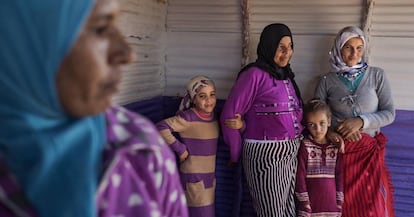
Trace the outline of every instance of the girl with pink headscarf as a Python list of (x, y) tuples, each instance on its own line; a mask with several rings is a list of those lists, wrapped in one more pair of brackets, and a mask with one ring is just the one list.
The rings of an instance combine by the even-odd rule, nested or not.
[[(183, 98), (180, 107), (175, 116), (166, 119), (158, 123), (157, 126), (163, 138), (179, 158), (179, 163), (180, 177), (185, 193), (189, 209), (189, 213), (191, 217), (215, 217), (214, 201), (216, 180), (215, 182), (215, 167), (217, 147), (217, 142), (219, 134), (219, 129), (217, 120), (214, 114), (214, 110), (216, 103), (215, 89), (215, 84), (210, 78), (203, 76), (196, 76), (189, 81), (187, 85), (187, 93)], [(180, 140), (172, 134), (175, 132), (179, 134)]]

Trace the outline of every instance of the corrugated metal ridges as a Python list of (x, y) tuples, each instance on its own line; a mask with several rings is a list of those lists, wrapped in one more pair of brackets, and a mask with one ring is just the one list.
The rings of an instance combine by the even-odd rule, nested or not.
[(166, 61), (166, 85), (164, 95), (171, 96), (185, 94), (185, 85), (190, 78), (196, 75), (203, 74), (208, 76), (216, 82), (217, 90), (216, 94), (218, 98), (225, 99), (234, 81), (235, 76), (240, 68), (241, 58), (241, 6), (239, 0), (228, 0), (224, 1), (218, 0), (207, 1), (195, 0), (190, 1), (186, 0), (173, 0), (169, 2), (167, 17), (167, 38)]
[(390, 81), (396, 108), (414, 110), (414, 100), (408, 100), (413, 97), (412, 90), (408, 87), (412, 87), (414, 63), (414, 58), (413, 54), (414, 48), (414, 1), (410, 0), (395, 0), (391, 1), (385, 0), (375, 0), (372, 13), (372, 21), (370, 29), (371, 38), (370, 43), (370, 62), (374, 65), (379, 66), (384, 69)]
[(206, 33), (184, 32), (170, 32), (168, 36), (168, 42), (166, 66), (167, 74), (166, 81), (167, 79), (165, 95), (176, 95), (185, 93), (185, 85), (191, 77), (202, 74), (210, 77), (215, 81), (217, 89), (216, 93), (218, 98), (222, 99), (226, 97), (235, 79), (235, 76), (240, 68), (241, 50), (240, 44), (241, 42), (240, 34), (230, 33)]
[(212, 0), (208, 1), (202, 0), (194, 0), (190, 1), (186, 0), (170, 0), (168, 8), (167, 31), (202, 32), (240, 32), (241, 28), (241, 23), (240, 21), (241, 17), (240, 13), (241, 7), (239, 1), (233, 0)]
[[(414, 94), (412, 89), (414, 62), (414, 57), (413, 53), (414, 49), (414, 38), (400, 37), (392, 36), (394, 37), (382, 37), (376, 36), (371, 39), (371, 53), (370, 63), (375, 66), (378, 66), (384, 69), (387, 76), (390, 82), (395, 106), (399, 109), (414, 110), (414, 100), (406, 100), (409, 99), (413, 99)], [(414, 12), (414, 6), (413, 8), (413, 14)]]
[(354, 25), (361, 22), (362, 4), (361, 0), (339, 1), (322, 0), (308, 1), (304, 0), (286, 1), (261, 0), (259, 1), (250, 1), (251, 9), (251, 31), (254, 33), (260, 33), (265, 25), (276, 22), (284, 23), (293, 29), (293, 34), (334, 34), (339, 30), (338, 26)]
[(396, 0), (398, 1), (376, 0), (374, 6), (373, 11), (373, 15), (372, 36), (383, 36), (388, 37), (393, 36), (414, 38), (414, 1), (410, 0)]
[(114, 103), (125, 104), (157, 96), (161, 96), (162, 92), (163, 82), (165, 45), (164, 41), (165, 33), (166, 3), (162, 1), (146, 0), (135, 1), (131, 0), (123, 0), (121, 3), (121, 10), (120, 23), (121, 31), (136, 54), (137, 58), (135, 62), (126, 66), (123, 71), (123, 77), (121, 85), (120, 93), (113, 98)]

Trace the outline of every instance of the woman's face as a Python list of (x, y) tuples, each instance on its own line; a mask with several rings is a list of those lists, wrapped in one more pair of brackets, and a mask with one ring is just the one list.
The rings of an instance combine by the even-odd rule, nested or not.
[(362, 39), (358, 37), (355, 37), (348, 40), (341, 49), (341, 56), (344, 62), (347, 66), (351, 67), (359, 63), (362, 59), (362, 58), (364, 51), (364, 44)]
[(118, 91), (118, 86), (121, 79), (121, 66), (131, 61), (132, 57), (132, 53), (130, 48), (119, 31), (116, 21), (119, 13), (119, 6), (116, 0), (97, 0), (93, 9), (80, 34), (72, 47), (62, 62), (57, 74), (56, 82), (59, 100), (64, 110), (69, 114), (73, 116), (79, 117), (96, 114), (102, 112), (111, 105), (111, 96)]
[(292, 46), (292, 42), (291, 37), (287, 36), (284, 36), (280, 41), (278, 47), (274, 56), (274, 62), (280, 67), (285, 67), (289, 62), (292, 56), (293, 52)]
[(202, 87), (194, 97), (193, 101), (194, 107), (197, 110), (204, 113), (209, 114), (213, 112), (216, 105), (216, 99), (215, 88), (211, 86), (204, 86), (206, 87)]

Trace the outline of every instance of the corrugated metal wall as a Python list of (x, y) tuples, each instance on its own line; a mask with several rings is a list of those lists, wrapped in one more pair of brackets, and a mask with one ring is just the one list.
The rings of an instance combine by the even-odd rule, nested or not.
[(166, 78), (166, 88), (164, 94), (168, 96), (181, 95), (185, 93), (185, 83), (192, 77), (196, 75), (203, 74), (209, 76), (216, 82), (217, 90), (217, 96), (220, 98), (225, 98), (231, 87), (241, 64), (241, 8), (238, 0), (212, 0), (208, 1), (200, 0), (170, 0), (168, 5), (167, 20)]
[[(214, 0), (210, 1), (196, 0), (158, 0), (122, 0), (121, 26), (125, 36), (137, 52), (138, 60), (126, 68), (120, 94), (113, 98), (115, 102), (123, 104), (162, 95), (178, 95), (184, 93), (184, 85), (190, 77), (199, 74), (204, 74), (213, 78), (217, 83), (219, 98), (225, 99), (240, 68), (242, 47), (241, 0)], [(287, 1), (281, 0), (248, 0), (250, 26), (249, 60), (255, 60), (257, 42), (260, 32), (265, 25), (274, 22), (281, 22), (289, 25), (294, 35), (295, 53), (291, 62), (305, 99), (311, 98), (318, 76), (328, 71), (328, 52), (336, 32), (343, 27), (349, 25), (363, 26), (363, 15), (367, 6), (366, 0), (316, 0), (312, 1), (302, 0)], [(414, 88), (411, 83), (414, 79), (414, 73), (410, 73), (414, 66), (414, 2), (410, 0), (373, 0), (373, 8), (370, 26), (370, 63), (385, 69), (390, 80), (397, 109), (414, 110), (414, 100), (406, 100), (413, 96)]]
[[(184, 93), (184, 85), (191, 76), (202, 73), (210, 76), (217, 82), (219, 98), (225, 99), (234, 81), (236, 75), (240, 68), (242, 47), (241, 0), (222, 1), (218, 0), (208, 1), (169, 0), (167, 20), (166, 86), (164, 95), (176, 95)], [(294, 34), (295, 54), (292, 60), (292, 66), (297, 75), (297, 79), (305, 98), (311, 97), (318, 75), (327, 71), (327, 53), (335, 33), (342, 27), (346, 25), (360, 25), (363, 6), (362, 0), (339, 1), (319, 0), (310, 2), (305, 0), (288, 1), (276, 0), (249, 0), (250, 15), (250, 28), (249, 59), (253, 61), (256, 57), (256, 48), (259, 35), (264, 26), (273, 22), (282, 22), (290, 26)]]
[(165, 0), (120, 0), (121, 8), (120, 25), (122, 33), (135, 51), (137, 58), (133, 63), (125, 67), (123, 78), (121, 85), (120, 93), (114, 97), (114, 103), (125, 104), (162, 95), (164, 82), (164, 69), (165, 63), (164, 59), (165, 51), (165, 25), (167, 4)]
[(370, 62), (374, 65), (381, 66), (386, 72), (391, 82), (394, 99), (396, 104), (399, 109), (414, 110), (414, 25), (414, 1), (410, 0), (396, 0), (392, 1), (382, 0), (376, 0), (373, 9), (371, 32), (371, 55)]

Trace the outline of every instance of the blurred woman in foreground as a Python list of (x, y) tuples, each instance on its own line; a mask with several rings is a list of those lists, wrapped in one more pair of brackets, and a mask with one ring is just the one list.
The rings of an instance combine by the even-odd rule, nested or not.
[(0, 85), (3, 89), (0, 94), (0, 118), (2, 122), (0, 133), (0, 151), (2, 172), (0, 186), (3, 193), (0, 197), (0, 216), (27, 216), (34, 215), (55, 217), (94, 216), (134, 215), (147, 216), (187, 216), (186, 206), (177, 174), (174, 157), (152, 124), (144, 118), (119, 107), (111, 107), (111, 96), (117, 92), (121, 76), (121, 66), (132, 61), (132, 52), (118, 29), (116, 22), (119, 12), (119, 6), (116, 0), (42, 0), (31, 2), (16, 0), (7, 0), (0, 3), (0, 24), (3, 29), (0, 33)]

